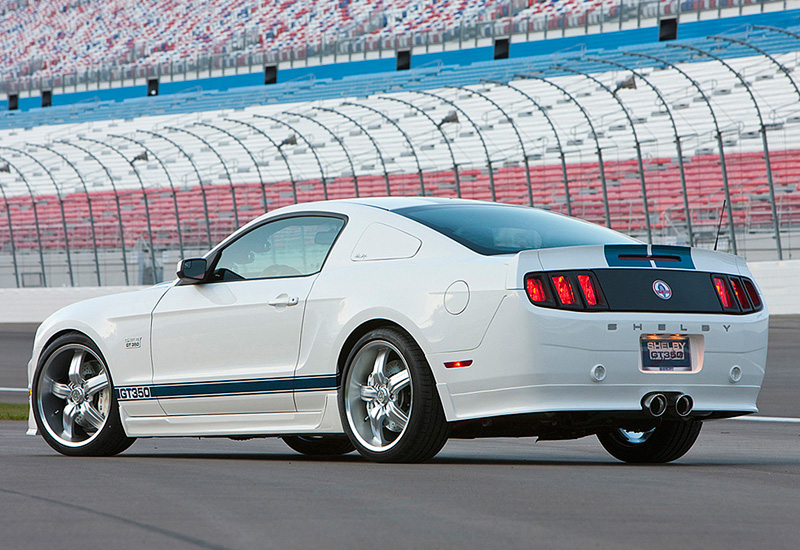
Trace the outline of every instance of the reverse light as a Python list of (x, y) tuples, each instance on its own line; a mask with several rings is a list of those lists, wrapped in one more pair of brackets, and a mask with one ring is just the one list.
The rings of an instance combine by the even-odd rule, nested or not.
[(526, 291), (531, 301), (535, 303), (542, 303), (547, 301), (547, 296), (542, 279), (538, 277), (531, 277), (526, 280)]
[(552, 276), (551, 278), (557, 294), (562, 305), (571, 305), (575, 304), (575, 297), (572, 285), (567, 277), (563, 275)]
[(713, 283), (719, 298), (722, 304), (724, 309), (730, 309), (735, 308), (727, 285), (725, 281), (722, 277), (716, 276), (713, 279)]
[(582, 291), (586, 304), (590, 306), (594, 306), (598, 304), (597, 293), (596, 293), (592, 279), (589, 275), (578, 275), (578, 281)]

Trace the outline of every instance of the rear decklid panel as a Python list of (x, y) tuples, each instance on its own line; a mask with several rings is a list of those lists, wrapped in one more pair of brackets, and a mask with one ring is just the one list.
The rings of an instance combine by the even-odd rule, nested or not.
[[(591, 272), (597, 279), (609, 310), (614, 311), (637, 311), (699, 313), (732, 313), (722, 307), (714, 286), (712, 273), (752, 278), (744, 260), (733, 255), (709, 250), (675, 246), (634, 244), (630, 245), (596, 245), (523, 251), (516, 255), (510, 268), (508, 289), (524, 289), (526, 275), (530, 273), (551, 273), (583, 271)], [(669, 299), (660, 298), (654, 291), (655, 281), (664, 281), (673, 292)], [(740, 309), (739, 313), (749, 312)]]

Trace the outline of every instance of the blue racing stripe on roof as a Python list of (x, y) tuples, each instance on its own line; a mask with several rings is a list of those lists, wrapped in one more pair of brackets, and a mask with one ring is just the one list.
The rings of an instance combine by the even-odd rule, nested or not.
[(657, 257), (660, 256), (673, 256), (680, 259), (677, 261), (665, 261), (654, 258), (655, 267), (668, 268), (695, 269), (691, 254), (691, 248), (683, 246), (663, 245), (652, 245), (652, 255)]

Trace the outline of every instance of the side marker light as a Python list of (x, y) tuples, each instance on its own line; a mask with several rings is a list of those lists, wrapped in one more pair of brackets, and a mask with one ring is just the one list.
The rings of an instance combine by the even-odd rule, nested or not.
[(461, 368), (468, 367), (473, 364), (473, 360), (460, 360), (462, 361), (445, 362), (444, 365), (447, 368)]

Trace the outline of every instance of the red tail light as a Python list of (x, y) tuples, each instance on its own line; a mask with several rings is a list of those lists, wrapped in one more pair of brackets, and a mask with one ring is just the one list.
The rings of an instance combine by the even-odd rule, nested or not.
[(542, 279), (538, 277), (531, 277), (526, 280), (526, 291), (531, 301), (535, 303), (542, 303), (547, 301), (547, 296)]
[(761, 301), (757, 291), (754, 285), (751, 281), (747, 279), (743, 279), (743, 284), (754, 308), (757, 309), (761, 307)]
[(572, 285), (567, 277), (563, 275), (552, 276), (552, 281), (556, 290), (556, 292), (562, 305), (571, 305), (575, 304), (575, 297)]
[(730, 309), (735, 307), (732, 300), (728, 287), (724, 279), (721, 277), (714, 276), (712, 280), (719, 298), (722, 303), (724, 309)]
[(750, 310), (751, 308), (745, 291), (740, 280), (733, 278), (730, 279), (734, 294), (739, 305), (743, 310)]
[(598, 304), (597, 293), (596, 293), (592, 279), (589, 275), (578, 275), (578, 281), (584, 296), (585, 301), (587, 305), (594, 306)]

